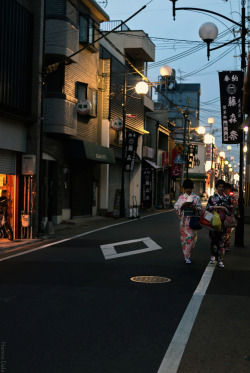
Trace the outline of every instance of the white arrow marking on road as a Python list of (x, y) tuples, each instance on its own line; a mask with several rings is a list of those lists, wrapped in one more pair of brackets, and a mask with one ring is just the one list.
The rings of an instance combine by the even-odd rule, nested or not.
[[(143, 238), (125, 241), (102, 245), (100, 247), (106, 260), (113, 259), (115, 259), (121, 257), (138, 254), (161, 249), (161, 247), (154, 242), (150, 237)], [(147, 247), (148, 248), (140, 249), (136, 250), (127, 252), (119, 253), (115, 250), (115, 246), (121, 245), (125, 245), (130, 244), (137, 242), (143, 242)]]

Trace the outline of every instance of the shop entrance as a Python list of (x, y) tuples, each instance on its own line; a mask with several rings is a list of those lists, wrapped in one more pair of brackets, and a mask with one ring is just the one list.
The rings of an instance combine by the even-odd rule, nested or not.
[(9, 223), (13, 231), (13, 234), (15, 238), (15, 218), (14, 220), (15, 214), (15, 195), (16, 179), (16, 175), (0, 174), (0, 197), (7, 197), (7, 203), (2, 207), (5, 214), (6, 219)]

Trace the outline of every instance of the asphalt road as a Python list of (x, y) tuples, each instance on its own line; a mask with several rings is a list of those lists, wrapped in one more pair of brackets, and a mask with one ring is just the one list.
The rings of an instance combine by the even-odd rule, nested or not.
[[(164, 356), (209, 261), (209, 243), (207, 230), (199, 231), (199, 237), (191, 265), (185, 264), (180, 244), (178, 219), (174, 212), (166, 212), (104, 229), (27, 254), (0, 262), (0, 297), (1, 351), (7, 373), (157, 373)], [(154, 284), (132, 282), (131, 278), (137, 276), (161, 276), (172, 280), (166, 283)]]

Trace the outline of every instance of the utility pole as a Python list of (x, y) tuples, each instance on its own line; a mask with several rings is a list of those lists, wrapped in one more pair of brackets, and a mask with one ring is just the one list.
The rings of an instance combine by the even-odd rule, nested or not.
[(127, 84), (127, 78), (126, 73), (125, 71), (124, 78), (123, 97), (123, 105), (122, 103), (123, 109), (123, 118), (122, 137), (122, 166), (121, 185), (120, 205), (120, 217), (125, 217), (125, 167), (125, 150), (126, 142), (125, 144), (126, 138), (125, 140), (126, 132), (126, 104)]
[(181, 178), (180, 187), (181, 189), (184, 181), (184, 177), (185, 161), (186, 156), (185, 155), (186, 141), (187, 123), (188, 121), (189, 123), (188, 114), (188, 108), (187, 108), (184, 113), (184, 125), (183, 142), (183, 163), (181, 173)]

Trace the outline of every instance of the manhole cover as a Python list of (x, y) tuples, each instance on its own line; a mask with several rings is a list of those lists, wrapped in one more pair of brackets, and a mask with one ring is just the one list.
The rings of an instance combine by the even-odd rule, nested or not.
[(131, 281), (143, 283), (166, 283), (171, 281), (171, 279), (169, 278), (157, 276), (136, 276), (131, 278)]

